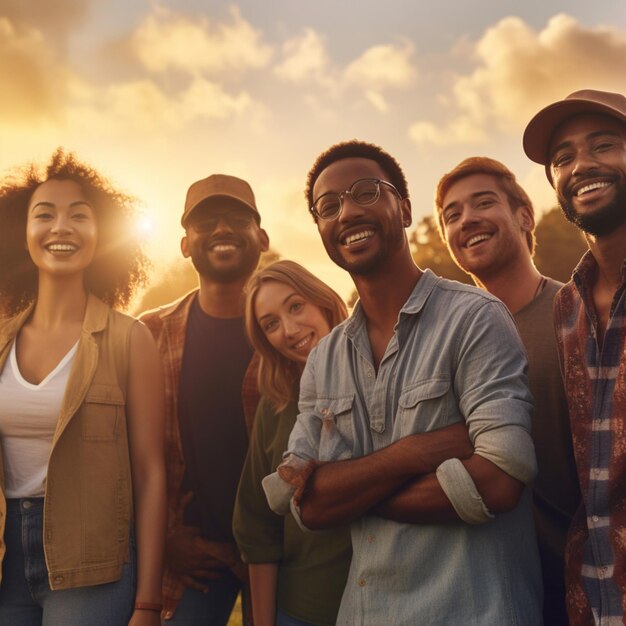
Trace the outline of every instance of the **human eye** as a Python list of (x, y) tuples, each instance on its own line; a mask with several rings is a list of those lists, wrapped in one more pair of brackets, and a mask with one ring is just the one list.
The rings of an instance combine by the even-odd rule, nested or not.
[(271, 333), (273, 331), (277, 328), (278, 324), (278, 320), (274, 318), (272, 318), (263, 322), (263, 331), (267, 334)]
[(191, 225), (195, 231), (199, 233), (205, 233), (210, 232), (215, 229), (217, 224), (217, 220), (213, 219), (206, 218), (201, 220), (196, 221)]
[(451, 210), (444, 212), (443, 220), (445, 224), (447, 224), (453, 222), (458, 218), (459, 214), (460, 213), (456, 210)]
[(362, 180), (357, 182), (351, 187), (350, 194), (357, 203), (365, 205), (374, 203), (378, 198), (378, 183), (374, 180)]
[(323, 218), (329, 218), (334, 216), (339, 213), (340, 207), (340, 199), (338, 194), (331, 193), (323, 195), (319, 198), (315, 205), (316, 210), (319, 216)]
[(552, 156), (551, 161), (551, 166), (556, 168), (565, 166), (573, 159), (571, 152), (557, 152)]
[(289, 309), (291, 313), (297, 313), (301, 312), (305, 305), (304, 301), (296, 300), (291, 302)]
[(232, 216), (231, 221), (233, 227), (240, 229), (244, 229), (248, 227), (251, 223), (252, 217), (247, 214), (236, 214)]
[(491, 207), (494, 203), (494, 200), (491, 198), (485, 198), (480, 200), (479, 200), (476, 205), (477, 208), (487, 208)]
[(593, 149), (597, 152), (603, 152), (607, 151), (611, 149), (618, 143), (614, 140), (608, 139), (603, 139), (594, 145)]

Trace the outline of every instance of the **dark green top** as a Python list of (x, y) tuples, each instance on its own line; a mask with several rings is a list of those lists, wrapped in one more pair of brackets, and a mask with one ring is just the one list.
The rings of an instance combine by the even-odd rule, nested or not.
[(268, 401), (262, 399), (258, 408), (236, 499), (233, 520), (233, 531), (244, 561), (248, 563), (279, 562), (278, 576), (277, 609), (293, 617), (320, 626), (334, 626), (351, 559), (351, 547), (349, 527), (314, 533), (302, 531), (290, 513), (283, 518), (272, 512), (267, 503), (260, 481), (276, 469), (281, 460), (297, 416), (297, 404), (293, 402), (282, 412), (276, 413)]

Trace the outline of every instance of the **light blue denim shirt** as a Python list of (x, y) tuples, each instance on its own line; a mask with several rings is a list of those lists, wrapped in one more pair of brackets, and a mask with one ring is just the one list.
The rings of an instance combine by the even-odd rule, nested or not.
[[(432, 430), (465, 420), (476, 452), (516, 478), (528, 484), (537, 471), (530, 431), (532, 400), (526, 384), (526, 355), (509, 312), (499, 300), (475, 288), (443, 279), (426, 270), (400, 313), (395, 332), (376, 373), (373, 363), (364, 314), (358, 304), (351, 318), (337, 328), (310, 354), (301, 382), (300, 413), (284, 458), (331, 460), (367, 455), (408, 435)], [(437, 478), (461, 518), (470, 523), (412, 525), (400, 523), (367, 515), (352, 524), (353, 559), (338, 618), (337, 625), (465, 625), (540, 625), (542, 597), (540, 569), (527, 489), (514, 511), (494, 517), (487, 511), (469, 474), (458, 460), (448, 461), (437, 469)], [(287, 486), (274, 474), (266, 479), (269, 492)], [(321, 428), (330, 415), (337, 428)]]

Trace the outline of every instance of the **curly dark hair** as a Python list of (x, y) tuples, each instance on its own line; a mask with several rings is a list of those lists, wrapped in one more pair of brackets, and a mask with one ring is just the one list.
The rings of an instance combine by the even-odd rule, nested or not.
[(76, 181), (95, 212), (98, 228), (98, 240), (95, 258), (85, 272), (85, 285), (88, 290), (112, 307), (123, 308), (128, 305), (136, 289), (146, 283), (149, 262), (143, 251), (142, 243), (133, 231), (136, 199), (113, 188), (111, 183), (89, 166), (77, 160), (74, 154), (58, 148), (45, 168), (32, 163), (18, 169), (0, 185), (0, 310), (4, 314), (13, 315), (27, 307), (37, 297), (38, 271), (24, 245), (29, 201), (37, 187), (50, 179)]
[[(347, 158), (364, 158), (377, 162), (389, 178), (388, 182), (392, 183), (404, 199), (409, 197), (407, 182), (403, 171), (397, 160), (377, 145), (357, 140), (352, 140), (335, 144), (319, 155), (308, 173), (306, 182), (305, 193), (308, 209), (313, 205), (313, 187), (321, 172), (334, 162)], [(315, 215), (313, 217), (316, 222)]]

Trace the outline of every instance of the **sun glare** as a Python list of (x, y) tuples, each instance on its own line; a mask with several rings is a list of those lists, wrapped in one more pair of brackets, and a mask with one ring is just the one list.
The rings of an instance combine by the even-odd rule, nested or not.
[(155, 231), (155, 222), (153, 218), (144, 214), (138, 216), (135, 222), (135, 229), (138, 236), (145, 239), (150, 238), (154, 235)]

